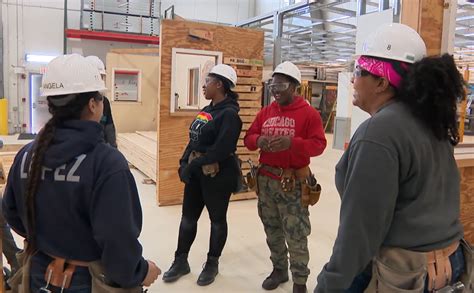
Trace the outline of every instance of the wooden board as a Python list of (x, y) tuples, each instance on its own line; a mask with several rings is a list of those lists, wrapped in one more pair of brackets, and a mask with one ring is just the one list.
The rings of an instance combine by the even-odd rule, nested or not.
[(237, 84), (238, 85), (260, 85), (262, 84), (262, 80), (258, 78), (239, 77), (238, 77)]
[(461, 182), (461, 221), (464, 227), (464, 233), (465, 237), (470, 243), (474, 243), (474, 166), (470, 166), (466, 167), (460, 168)]
[(414, 0), (410, 1), (402, 1), (401, 14), (401, 23), (408, 25), (417, 31), (421, 36), (426, 44), (428, 56), (438, 55), (441, 53), (442, 37), (443, 26), (444, 8), (444, 1), (436, 0), (419, 0), (417, 1)]
[(261, 110), (257, 108), (243, 108), (242, 110), (241, 108), (239, 114), (245, 116), (245, 115), (250, 116), (254, 115), (253, 116), (257, 115), (257, 113)]
[(129, 163), (130, 163), (147, 176), (151, 179), (156, 182), (157, 178), (156, 179), (157, 174), (156, 170), (157, 162), (157, 142), (151, 139), (137, 133), (119, 133), (117, 136), (117, 142), (119, 150), (123, 153)]
[(243, 94), (239, 94), (239, 101), (259, 101), (259, 103), (262, 99), (262, 93), (241, 93)]
[(157, 132), (155, 131), (137, 131), (136, 133), (149, 139), (155, 142), (157, 142)]
[(262, 75), (262, 71), (258, 70), (239, 69), (236, 69), (237, 74), (240, 78), (240, 76), (245, 77), (260, 77)]
[(253, 123), (254, 119), (255, 121), (255, 116), (253, 115), (248, 116), (246, 115), (240, 115), (240, 117), (242, 121), (242, 122), (247, 123)]
[[(262, 31), (240, 28), (185, 21), (163, 20), (161, 24), (160, 41), (160, 73), (159, 112), (157, 123), (159, 130), (158, 146), (157, 191), (157, 201), (160, 205), (181, 204), (184, 187), (177, 176), (178, 162), (188, 141), (188, 128), (194, 117), (180, 117), (170, 115), (171, 78), (172, 48), (179, 48), (223, 52), (223, 58), (234, 57), (262, 60), (263, 56), (264, 35)], [(214, 32), (214, 41), (206, 41), (189, 38), (188, 34), (190, 29), (198, 29)], [(256, 77), (246, 80), (239, 76), (239, 85), (261, 85), (262, 69), (254, 73)], [(247, 93), (249, 95), (254, 95), (251, 100), (261, 100), (261, 94)], [(239, 101), (249, 100), (244, 98)]]
[(234, 89), (233, 87), (233, 91), (239, 93), (248, 93), (261, 92), (261, 91), (263, 87), (264, 86), (243, 85), (237, 85)]
[[(239, 104), (241, 108), (255, 108), (260, 109), (261, 105), (261, 102), (257, 100), (251, 100), (249, 101), (239, 101)], [(252, 117), (254, 117), (253, 115)]]
[(253, 199), (257, 198), (256, 193), (252, 191), (248, 191), (250, 192), (245, 192), (239, 193), (232, 195), (231, 200), (237, 201), (238, 200), (244, 200)]
[(263, 67), (264, 65), (264, 60), (248, 59), (237, 57), (225, 57), (223, 63), (227, 64), (238, 65), (246, 65)]

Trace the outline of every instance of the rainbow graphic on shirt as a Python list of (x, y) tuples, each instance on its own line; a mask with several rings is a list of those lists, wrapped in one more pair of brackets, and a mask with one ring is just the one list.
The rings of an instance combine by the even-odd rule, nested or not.
[(196, 120), (197, 120), (201, 121), (205, 123), (207, 123), (212, 120), (213, 120), (213, 118), (211, 114), (209, 113), (203, 112), (201, 112), (197, 115)]

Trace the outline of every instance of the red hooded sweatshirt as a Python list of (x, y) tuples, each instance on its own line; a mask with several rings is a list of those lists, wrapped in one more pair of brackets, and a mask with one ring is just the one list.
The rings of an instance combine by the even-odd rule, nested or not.
[[(260, 111), (246, 134), (244, 141), (246, 147), (250, 150), (258, 150), (257, 141), (260, 135), (269, 136), (292, 136), (290, 149), (279, 152), (266, 152), (260, 151), (260, 163), (275, 167), (297, 169), (310, 165), (310, 158), (322, 154), (326, 146), (326, 141), (321, 118), (318, 112), (312, 107), (301, 97), (295, 97), (294, 101), (289, 106), (281, 106), (276, 102), (274, 102)], [(266, 175), (273, 176), (264, 172)]]

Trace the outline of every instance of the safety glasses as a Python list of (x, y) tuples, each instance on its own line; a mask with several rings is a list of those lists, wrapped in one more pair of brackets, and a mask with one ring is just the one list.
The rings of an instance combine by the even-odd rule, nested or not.
[(354, 78), (356, 78), (368, 76), (373, 76), (375, 78), (379, 78), (381, 77), (377, 76), (362, 68), (358, 65), (357, 64), (354, 68), (353, 75)]
[(288, 89), (290, 84), (289, 82), (285, 83), (274, 83), (268, 84), (268, 87), (270, 91), (275, 92), (280, 92), (284, 91)]

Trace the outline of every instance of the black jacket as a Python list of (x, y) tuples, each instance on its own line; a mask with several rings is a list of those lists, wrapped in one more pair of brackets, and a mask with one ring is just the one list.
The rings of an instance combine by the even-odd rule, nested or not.
[(200, 112), (192, 123), (189, 129), (189, 134), (190, 140), (180, 160), (180, 166), (183, 167), (187, 165), (189, 156), (192, 151), (197, 151), (205, 154), (205, 155), (193, 161), (193, 165), (197, 167), (218, 162), (221, 168), (225, 168), (228, 164), (225, 163), (230, 160), (235, 162), (234, 155), (242, 127), (242, 122), (238, 114), (240, 109), (238, 103), (234, 100), (229, 98), (216, 105), (211, 104), (207, 106)]

